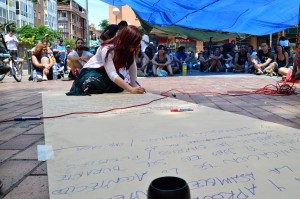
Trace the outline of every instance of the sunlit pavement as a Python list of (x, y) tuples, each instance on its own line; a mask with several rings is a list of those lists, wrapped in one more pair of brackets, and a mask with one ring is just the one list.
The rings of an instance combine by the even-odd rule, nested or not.
[[(224, 73), (220, 74), (192, 72), (191, 76), (157, 77), (138, 78), (138, 80), (141, 85), (146, 88), (148, 92), (154, 93), (159, 95), (169, 90), (166, 94), (173, 98), (199, 104), (205, 106), (255, 118), (276, 123), (287, 126), (300, 129), (300, 95), (284, 96), (275, 96), (258, 94), (231, 96), (233, 95), (221, 95), (220, 93), (224, 94), (228, 91), (252, 91), (263, 87), (270, 84), (274, 84), (281, 79), (276, 77), (258, 76), (250, 74), (240, 74)], [(44, 144), (44, 137), (43, 120), (39, 121), (22, 121), (16, 122), (0, 123), (0, 178), (3, 183), (1, 198), (6, 198), (38, 199), (49, 198), (48, 189), (48, 183), (46, 163), (37, 161), (37, 155), (36, 146), (40, 144)], [(25, 75), (22, 82), (18, 83), (11, 77), (6, 77), (0, 84), (1, 103), (0, 110), (0, 121), (13, 118), (17, 116), (43, 116), (42, 103), (42, 92), (48, 92), (52, 90), (66, 92), (71, 88), (72, 81), (47, 81), (35, 83), (28, 81), (28, 75)], [(201, 123), (206, 124), (204, 119), (197, 124), (201, 129)], [(296, 91), (300, 92), (300, 86), (298, 83)]]

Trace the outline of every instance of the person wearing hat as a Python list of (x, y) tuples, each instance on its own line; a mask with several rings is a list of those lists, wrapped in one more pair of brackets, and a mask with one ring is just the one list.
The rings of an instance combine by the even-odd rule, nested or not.
[(57, 39), (57, 43), (52, 46), (53, 53), (57, 63), (61, 65), (59, 66), (63, 66), (65, 65), (66, 49), (65, 45), (63, 45), (63, 38), (59, 37)]
[(43, 41), (47, 43), (48, 46), (46, 47), (50, 47), (50, 45), (49, 34), (45, 34), (44, 39)]

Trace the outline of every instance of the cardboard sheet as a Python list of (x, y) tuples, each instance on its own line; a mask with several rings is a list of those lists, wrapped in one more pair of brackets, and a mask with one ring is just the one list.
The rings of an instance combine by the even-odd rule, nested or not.
[[(145, 106), (90, 115), (73, 115), (61, 118), (44, 120), (46, 145), (52, 145), (54, 153), (54, 158), (47, 161), (50, 197), (62, 199), (68, 198), (111, 199), (147, 199), (147, 187), (153, 179), (163, 176), (179, 176), (188, 182), (193, 199), (232, 198), (254, 198), (259, 199), (266, 198), (298, 198), (300, 194), (300, 130), (292, 128), (210, 108), (197, 105), (174, 99), (167, 98)], [(144, 95), (118, 94), (97, 95), (88, 97), (68, 97), (61, 93), (43, 93), (43, 100), (44, 116), (48, 116), (83, 111), (97, 111), (106, 110), (117, 107), (124, 107), (148, 102), (161, 97), (148, 93)], [(169, 112), (172, 107), (192, 107), (195, 111), (185, 112)]]

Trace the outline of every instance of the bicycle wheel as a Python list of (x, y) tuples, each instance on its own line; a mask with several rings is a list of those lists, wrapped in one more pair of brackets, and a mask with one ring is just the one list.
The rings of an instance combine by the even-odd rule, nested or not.
[[(6, 74), (5, 72), (5, 74), (1, 74), (0, 77), (0, 81), (1, 81), (5, 78)], [(4, 66), (5, 65), (2, 61), (1, 59), (0, 61), (0, 65)]]
[(22, 80), (22, 73), (20, 69), (18, 67), (16, 63), (16, 61), (15, 63), (13, 60), (12, 65), (14, 72), (13, 76), (14, 78), (17, 82), (21, 82)]
[(0, 81), (2, 81), (6, 75), (7, 74), (1, 74), (0, 77)]

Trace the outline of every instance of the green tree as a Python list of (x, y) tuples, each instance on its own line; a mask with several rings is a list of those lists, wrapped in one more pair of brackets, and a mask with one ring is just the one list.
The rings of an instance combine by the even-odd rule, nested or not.
[(64, 38), (64, 42), (63, 42), (65, 46), (70, 45), (72, 49), (75, 49), (75, 44), (76, 40), (72, 38)]
[(61, 33), (57, 31), (50, 30), (48, 27), (44, 26), (43, 25), (36, 28), (29, 25), (25, 25), (25, 26), (16, 29), (17, 36), (21, 44), (23, 44), (27, 47), (33, 47), (35, 42), (36, 41), (40, 40), (41, 42), (44, 38), (45, 34), (48, 34), (49, 36), (50, 42), (52, 42), (56, 41), (56, 38), (62, 35), (61, 34)]
[(109, 21), (106, 19), (103, 20), (102, 19), (98, 26), (103, 30), (107, 27), (109, 26)]

